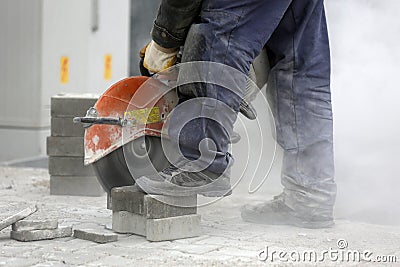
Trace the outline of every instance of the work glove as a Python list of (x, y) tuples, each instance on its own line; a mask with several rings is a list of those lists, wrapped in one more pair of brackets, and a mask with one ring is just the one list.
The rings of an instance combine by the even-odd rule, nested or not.
[(140, 57), (144, 59), (143, 66), (151, 72), (153, 73), (157, 73), (166, 69), (174, 65), (177, 60), (177, 56), (179, 51), (178, 48), (163, 48), (153, 41), (152, 41), (140, 50)]

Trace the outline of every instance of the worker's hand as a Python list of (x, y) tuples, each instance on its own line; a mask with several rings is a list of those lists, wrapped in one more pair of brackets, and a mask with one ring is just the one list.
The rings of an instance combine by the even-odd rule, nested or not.
[(140, 57), (145, 59), (144, 60), (143, 66), (151, 72), (157, 73), (166, 69), (174, 65), (177, 59), (178, 52), (179, 52), (177, 48), (168, 49), (160, 46), (152, 40), (151, 42), (141, 49), (140, 53)]

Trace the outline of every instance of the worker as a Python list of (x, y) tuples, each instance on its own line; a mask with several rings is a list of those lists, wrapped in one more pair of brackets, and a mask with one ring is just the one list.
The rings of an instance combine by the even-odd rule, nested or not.
[[(144, 55), (144, 66), (152, 72), (158, 72), (166, 69), (174, 64), (180, 47), (183, 46), (182, 63), (201, 61), (221, 63), (247, 74), (254, 59), (265, 46), (271, 66), (267, 90), (268, 98), (276, 123), (277, 141), (284, 151), (281, 181), (284, 189), (282, 193), (271, 200), (258, 204), (249, 204), (242, 207), (241, 214), (243, 220), (255, 223), (291, 225), (308, 228), (322, 228), (334, 226), (333, 211), (336, 194), (336, 185), (334, 179), (333, 136), (333, 125), (330, 86), (330, 51), (323, 0), (162, 0), (152, 31), (152, 42), (142, 51)], [(189, 192), (209, 196), (222, 196), (230, 194), (229, 170), (233, 162), (232, 155), (228, 152), (229, 140), (241, 99), (240, 93), (234, 93), (221, 86), (195, 83), (182, 86), (178, 90), (182, 104), (192, 97), (187, 92), (195, 92), (196, 96), (214, 99), (230, 107), (233, 112), (228, 115), (221, 114), (223, 109), (217, 105), (212, 107), (221, 121), (229, 121), (224, 125), (208, 118), (195, 118), (178, 133), (181, 152), (188, 159), (195, 160), (200, 156), (199, 145), (202, 139), (213, 140), (215, 156), (213, 161), (206, 169), (199, 171), (192, 171), (173, 164), (156, 175), (148, 175), (137, 180), (138, 184), (148, 193), (178, 195)], [(173, 118), (169, 126), (171, 135), (175, 135)], [(176, 122), (188, 115), (179, 113)], [(179, 192), (175, 188), (180, 186), (187, 189)], [(210, 108), (205, 104), (201, 112)]]

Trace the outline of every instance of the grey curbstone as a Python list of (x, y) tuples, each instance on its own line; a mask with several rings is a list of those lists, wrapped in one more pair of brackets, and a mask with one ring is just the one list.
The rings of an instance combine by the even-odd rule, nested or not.
[(197, 196), (182, 197), (160, 196), (145, 195), (144, 198), (145, 210), (145, 214), (146, 218), (151, 219), (156, 219), (174, 217), (186, 215), (197, 214)]
[(162, 241), (179, 239), (199, 236), (201, 233), (200, 220), (201, 222), (201, 216), (196, 214), (192, 215), (188, 215), (158, 219), (148, 219), (144, 216), (125, 211), (113, 211), (112, 222), (112, 230), (118, 233), (125, 234), (134, 234), (144, 236), (150, 241)]
[(123, 234), (134, 234), (144, 236), (146, 236), (146, 218), (143, 216), (126, 211), (113, 211), (112, 220), (112, 228), (115, 232)]
[(72, 227), (62, 227), (57, 229), (49, 230), (44, 230), (22, 231), (11, 231), (11, 238), (18, 241), (26, 242), (44, 240), (53, 239), (57, 238), (70, 237), (72, 234)]
[(89, 108), (94, 106), (98, 98), (98, 95), (88, 94), (61, 94), (51, 97), (51, 117), (64, 117), (85, 116), (86, 112)]
[[(112, 211), (126, 211), (144, 216), (149, 219), (155, 219), (173, 217), (185, 215), (196, 214), (197, 210), (196, 203), (197, 205), (197, 196), (183, 197), (157, 196), (146, 195), (146, 194), (138, 190), (136, 186), (127, 186), (121, 187), (113, 188), (111, 192), (112, 204)], [(165, 204), (167, 203), (170, 203), (174, 205)]]
[(113, 211), (128, 211), (136, 214), (145, 215), (144, 204), (144, 199), (145, 193), (138, 190), (136, 186), (126, 186), (122, 187), (116, 187), (111, 190), (111, 202)]
[(146, 239), (150, 241), (163, 241), (179, 239), (199, 236), (201, 233), (201, 229), (200, 225), (201, 217), (200, 215), (186, 215), (184, 216), (174, 217), (170, 218), (156, 219), (151, 219), (147, 220), (146, 229)]
[(108, 210), (112, 210), (112, 201), (111, 194), (107, 194), (107, 208)]
[(56, 220), (22, 220), (17, 222), (12, 225), (12, 230), (15, 231), (23, 231), (42, 230), (50, 230), (58, 228), (58, 221)]
[(50, 195), (59, 195), (82, 196), (91, 196), (95, 197), (104, 195), (105, 192), (99, 183), (96, 176), (50, 176)]
[(84, 138), (82, 137), (56, 137), (50, 136), (48, 137), (47, 138), (47, 155), (50, 156), (64, 156), (79, 157), (83, 157), (84, 155)]
[(55, 117), (51, 118), (51, 136), (70, 137), (80, 137), (84, 136), (85, 131), (82, 125), (83, 124), (77, 124), (73, 122), (73, 117)]
[(88, 166), (84, 166), (84, 157), (56, 157), (50, 156), (49, 159), (49, 167), (48, 165), (50, 175), (61, 176), (95, 176), (94, 168), (90, 165)]
[(36, 205), (20, 206), (10, 205), (6, 205), (8, 206), (4, 206), (0, 207), (0, 231), (5, 228), (23, 219), (36, 212), (38, 210), (37, 209)]
[(101, 232), (97, 230), (89, 229), (80, 229), (78, 230), (74, 230), (73, 236), (76, 238), (91, 241), (98, 243), (104, 244), (105, 243), (114, 242), (118, 240), (118, 235), (113, 233)]

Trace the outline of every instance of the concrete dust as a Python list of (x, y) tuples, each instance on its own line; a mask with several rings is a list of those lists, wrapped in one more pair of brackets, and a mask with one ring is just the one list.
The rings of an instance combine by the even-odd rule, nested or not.
[[(200, 208), (202, 233), (201, 237), (162, 242), (149, 242), (143, 237), (132, 235), (118, 235), (118, 241), (113, 243), (98, 245), (92, 242), (76, 239), (72, 237), (24, 244), (10, 239), (10, 227), (0, 231), (0, 263), (6, 266), (27, 266), (60, 265), (65, 264), (69, 266), (125, 266), (129, 263), (141, 264), (145, 266), (157, 264), (163, 266), (167, 265), (218, 266), (257, 266), (265, 264), (257, 258), (258, 253), (268, 247), (270, 251), (302, 252), (312, 250), (319, 255), (331, 248), (337, 251), (337, 241), (344, 238), (350, 249), (362, 251), (367, 250), (372, 251), (374, 256), (383, 255), (398, 255), (400, 248), (400, 226), (383, 226), (338, 219), (335, 227), (330, 229), (313, 230), (284, 226), (269, 226), (245, 223), (241, 220), (239, 209), (245, 200), (247, 193), (236, 190), (233, 195), (211, 205)], [(111, 211), (106, 209), (106, 197), (84, 197), (50, 196), (48, 188), (31, 186), (39, 181), (49, 181), (49, 176), (45, 170), (2, 167), (0, 171), (0, 203), (36, 203), (40, 211), (30, 216), (31, 220), (58, 219), (61, 227), (72, 226), (77, 229), (103, 229), (112, 219)], [(324, 259), (324, 266), (341, 266), (345, 263), (352, 266), (358, 265), (365, 266), (368, 262), (344, 262), (336, 260)], [(8, 190), (3, 187), (12, 181), (14, 186), (12, 190)], [(271, 198), (272, 194), (265, 193), (264, 197)], [(276, 258), (273, 263), (283, 265)]]

